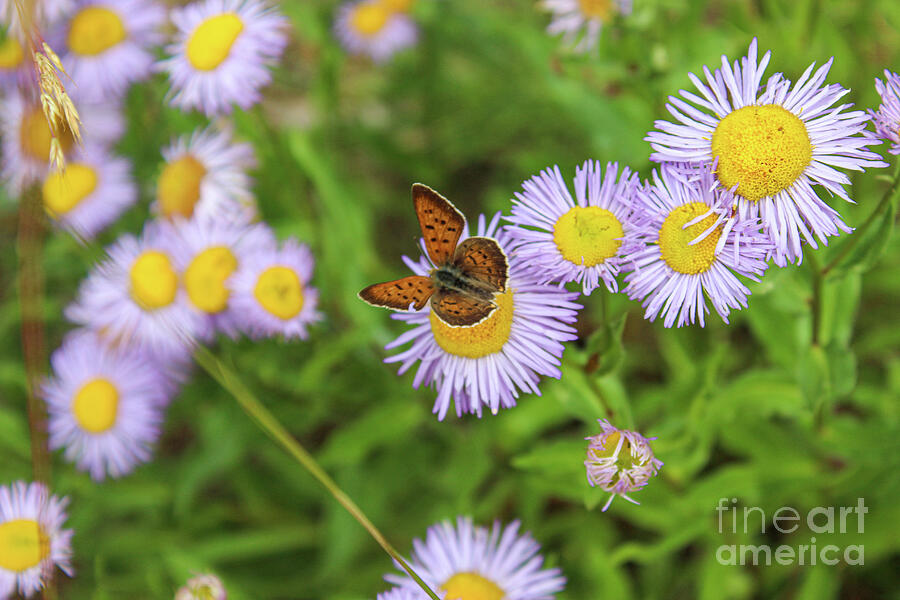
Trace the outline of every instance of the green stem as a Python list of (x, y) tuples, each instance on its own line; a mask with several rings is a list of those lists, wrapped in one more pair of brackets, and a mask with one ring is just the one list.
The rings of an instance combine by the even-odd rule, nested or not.
[(900, 189), (900, 160), (898, 160), (895, 169), (890, 186), (885, 192), (881, 200), (874, 210), (862, 224), (856, 229), (854, 233), (842, 246), (840, 250), (837, 254), (820, 272), (823, 277), (842, 262), (863, 237), (862, 235), (875, 221), (880, 212), (889, 205), (894, 196)]
[(323, 485), (326, 489), (367, 531), (375, 540), (433, 600), (441, 600), (416, 573), (412, 568), (393, 547), (353, 501), (319, 465), (304, 447), (295, 439), (288, 432), (243, 383), (232, 370), (225, 365), (204, 347), (200, 346), (195, 352), (195, 360), (214, 379), (233, 396), (245, 411), (267, 435), (280, 445), (316, 479)]
[(820, 341), (820, 337), (822, 302), (822, 286), (824, 278), (824, 271), (821, 267), (818, 259), (814, 253), (810, 252), (806, 258), (808, 260), (812, 273), (812, 304), (811, 308), (812, 318), (812, 341), (814, 345), (819, 345)]

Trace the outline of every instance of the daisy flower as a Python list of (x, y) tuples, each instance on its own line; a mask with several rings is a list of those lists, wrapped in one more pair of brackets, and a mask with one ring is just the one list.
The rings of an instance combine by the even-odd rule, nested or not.
[(627, 15), (631, 13), (631, 0), (544, 0), (541, 4), (543, 9), (552, 13), (552, 20), (546, 31), (552, 35), (562, 34), (564, 43), (568, 46), (574, 46), (575, 52), (586, 52), (596, 47), (603, 26), (611, 21), (617, 15)]
[[(571, 327), (581, 306), (571, 302), (578, 296), (556, 286), (536, 283), (527, 266), (511, 252), (509, 235), (498, 230), (500, 212), (487, 224), (483, 215), (478, 218), (477, 236), (494, 237), (509, 258), (509, 277), (506, 291), (496, 297), (497, 308), (481, 322), (469, 327), (451, 327), (435, 316), (428, 305), (420, 311), (392, 314), (413, 327), (385, 347), (389, 350), (411, 343), (409, 348), (384, 360), (389, 363), (400, 362), (399, 375), (420, 361), (419, 365), (412, 386), (434, 385), (437, 391), (433, 412), (442, 420), (453, 400), (457, 414), (474, 413), (480, 417), (484, 406), (496, 415), (500, 408), (514, 407), (520, 391), (539, 395), (539, 375), (560, 378), (558, 366), (564, 349), (562, 342), (576, 339), (575, 330)], [(415, 275), (428, 276), (433, 267), (424, 251), (417, 262), (403, 256), (404, 261)], [(469, 237), (467, 226), (459, 241)]]
[(890, 142), (891, 146), (889, 152), (896, 155), (900, 153), (900, 75), (884, 69), (885, 82), (875, 78), (875, 87), (883, 101), (877, 112), (870, 109), (869, 112), (874, 122), (877, 135), (880, 139)]
[(238, 226), (218, 221), (202, 221), (194, 219), (189, 221), (179, 220), (174, 223), (175, 242), (172, 246), (173, 265), (181, 275), (190, 306), (204, 318), (204, 325), (198, 334), (198, 338), (209, 341), (218, 330), (234, 339), (244, 318), (235, 310), (229, 301), (231, 293), (226, 281), (250, 255), (258, 253), (274, 254), (277, 250), (277, 242), (273, 233), (265, 224)]
[(76, 0), (76, 7), (67, 22), (65, 30), (67, 51), (61, 56), (62, 63), (75, 84), (72, 91), (73, 98), (89, 102), (98, 102), (123, 96), (130, 83), (146, 79), (152, 72), (153, 58), (151, 47), (161, 42), (162, 38), (159, 30), (166, 20), (163, 5), (151, 0)]
[(576, 199), (572, 198), (558, 168), (546, 169), (523, 184), (523, 192), (516, 192), (511, 217), (506, 218), (514, 225), (506, 227), (518, 258), (531, 269), (539, 283), (554, 281), (565, 283), (575, 281), (582, 284), (583, 294), (588, 295), (603, 282), (611, 293), (619, 291), (616, 277), (630, 253), (642, 245), (634, 237), (630, 219), (632, 198), (635, 188), (639, 185), (638, 176), (625, 167), (619, 175), (617, 162), (607, 164), (605, 177), (600, 162), (586, 161), (576, 172), (574, 180)]
[(589, 442), (585, 464), (588, 482), (593, 486), (600, 486), (603, 490), (613, 493), (601, 510), (605, 512), (617, 495), (635, 504), (640, 504), (627, 494), (638, 491), (646, 485), (651, 477), (655, 476), (664, 463), (655, 458), (649, 443), (657, 438), (646, 438), (634, 431), (620, 430), (613, 427), (607, 420), (598, 420), (603, 432), (599, 435), (586, 438)]
[(157, 66), (168, 73), (172, 86), (172, 105), (183, 110), (197, 109), (208, 116), (231, 113), (233, 104), (246, 109), (258, 103), (261, 97), (260, 90), (271, 82), (270, 66), (278, 61), (288, 41), (287, 34), (288, 22), (277, 10), (261, 0), (199, 0), (182, 8), (172, 9), (171, 18), (178, 31), (174, 42), (166, 48), (171, 57), (164, 60)]
[[(53, 25), (70, 12), (74, 4), (74, 0), (40, 0), (24, 4), (33, 11), (31, 17), (33, 26), (42, 31)], [(16, 6), (16, 0), (0, 0), (0, 24), (9, 26), (10, 30), (18, 35), (22, 35), (19, 13)]]
[(6, 91), (25, 86), (36, 77), (29, 57), (29, 51), (11, 29), (4, 31), (0, 25), (0, 91)]
[(158, 439), (163, 418), (163, 408), (169, 399), (167, 386), (159, 384), (168, 377), (152, 358), (130, 347), (110, 348), (95, 332), (81, 331), (68, 336), (51, 357), (53, 375), (42, 385), (42, 395), (47, 404), (50, 449), (65, 448), (65, 457), (98, 482), (107, 476), (120, 477), (132, 471), (136, 465), (151, 460), (153, 445)]
[(220, 579), (214, 575), (210, 574), (202, 574), (191, 578), (176, 592), (174, 600), (227, 600), (227, 594), (224, 586)]
[(111, 156), (100, 147), (86, 147), (67, 162), (65, 171), (49, 173), (42, 184), (42, 195), (45, 211), (60, 226), (86, 239), (92, 239), (102, 230), (112, 223), (137, 200), (137, 188), (130, 175), (130, 165), (126, 159)]
[[(519, 534), (520, 522), (514, 521), (504, 528), (496, 521), (492, 528), (476, 527), (468, 517), (458, 517), (456, 527), (448, 520), (428, 528), (425, 540), (414, 539), (411, 566), (431, 589), (445, 593), (448, 599), (464, 600), (472, 599), (509, 600), (551, 600), (565, 587), (565, 579), (558, 568), (543, 568), (543, 557), (539, 554), (540, 546), (529, 533)], [(405, 574), (389, 574), (384, 577), (388, 582), (413, 592), (421, 588)]]
[(421, 589), (417, 591), (398, 587), (378, 594), (375, 600), (425, 600), (427, 597)]
[(165, 163), (157, 182), (156, 202), (152, 206), (153, 213), (165, 217), (194, 217), (206, 220), (219, 220), (239, 224), (248, 223), (257, 217), (256, 205), (251, 191), (252, 180), (245, 171), (256, 166), (254, 151), (250, 144), (233, 142), (230, 130), (217, 131), (210, 127), (174, 140), (162, 153)]
[(827, 237), (851, 231), (837, 212), (816, 195), (815, 185), (848, 201), (852, 201), (844, 188), (850, 178), (837, 168), (863, 171), (865, 167), (887, 167), (878, 155), (866, 149), (876, 140), (864, 131), (870, 116), (861, 111), (844, 112), (851, 104), (832, 105), (850, 91), (837, 84), (824, 85), (833, 58), (816, 70), (813, 62), (793, 85), (779, 73), (770, 77), (764, 87), (760, 85), (771, 55), (768, 51), (757, 63), (757, 42), (754, 38), (744, 59), (731, 65), (723, 55), (721, 68), (712, 73), (705, 67), (706, 84), (693, 74), (688, 75), (702, 96), (681, 90), (683, 100), (671, 95), (667, 107), (679, 124), (656, 120), (656, 130), (646, 136), (653, 149), (652, 160), (710, 165), (717, 160), (716, 177), (723, 188), (736, 187), (737, 210), (741, 219), (761, 219), (775, 246), (772, 258), (780, 266), (802, 259), (802, 242), (817, 248), (817, 239), (827, 246)]
[(633, 299), (643, 300), (646, 319), (653, 321), (662, 312), (665, 327), (682, 326), (698, 321), (703, 326), (708, 312), (705, 297), (709, 298), (715, 310), (727, 324), (730, 309), (746, 307), (750, 290), (736, 278), (735, 272), (756, 281), (767, 268), (766, 258), (772, 243), (761, 229), (758, 220), (732, 218), (733, 195), (728, 191), (715, 186), (714, 174), (707, 168), (697, 169), (691, 178), (685, 165), (663, 164), (660, 174), (654, 171), (652, 184), (638, 191), (634, 222), (637, 234), (647, 245), (632, 255), (631, 272), (625, 278), (627, 286), (623, 291)]
[(44, 580), (55, 566), (70, 576), (74, 573), (70, 563), (72, 530), (62, 528), (66, 518), (65, 509), (69, 499), (51, 496), (44, 484), (36, 482), (27, 484), (22, 480), (7, 486), (0, 486), (0, 578), (0, 598), (8, 598), (18, 593), (27, 598), (43, 588)]
[(229, 283), (232, 290), (230, 302), (232, 313), (241, 317), (241, 328), (254, 338), (268, 337), (279, 335), (287, 339), (308, 337), (307, 326), (321, 319), (321, 314), (317, 311), (318, 291), (310, 285), (314, 263), (312, 254), (307, 246), (292, 239), (283, 242), (280, 249), (263, 249), (244, 258), (238, 270)]
[[(50, 169), (51, 132), (39, 102), (26, 93), (10, 92), (4, 96), (4, 110), (0, 112), (0, 140), (2, 144), (2, 160), (0, 164), (0, 175), (8, 183), (11, 193), (17, 194), (30, 184), (42, 181)], [(82, 122), (83, 143), (87, 146), (95, 145), (105, 147), (113, 143), (124, 129), (124, 123), (119, 110), (110, 105), (99, 105), (86, 108), (78, 107)], [(70, 158), (77, 150), (77, 145), (68, 130), (63, 129), (59, 136), (60, 144), (66, 157)]]
[(405, 48), (415, 45), (418, 39), (418, 27), (408, 15), (394, 7), (394, 3), (377, 0), (357, 0), (348, 2), (339, 7), (334, 26), (336, 36), (343, 47), (351, 54), (366, 55), (376, 62), (381, 63), (386, 61), (395, 53)]
[(64, 311), (70, 321), (99, 331), (116, 346), (126, 343), (165, 359), (185, 359), (191, 351), (195, 336), (202, 326), (202, 317), (189, 306), (186, 293), (180, 286), (178, 274), (174, 266), (170, 248), (173, 242), (173, 235), (168, 224), (155, 222), (147, 225), (140, 239), (127, 233), (107, 249), (108, 258), (93, 269), (81, 286), (76, 301)]

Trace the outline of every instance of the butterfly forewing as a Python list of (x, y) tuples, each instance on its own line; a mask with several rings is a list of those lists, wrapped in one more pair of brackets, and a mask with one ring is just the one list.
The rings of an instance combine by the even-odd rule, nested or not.
[(370, 285), (358, 293), (359, 297), (369, 304), (399, 310), (408, 310), (411, 304), (415, 310), (423, 309), (434, 290), (433, 283), (429, 277), (421, 276), (409, 276), (398, 280)]
[(482, 300), (454, 291), (439, 288), (435, 290), (431, 300), (431, 308), (440, 319), (449, 325), (455, 327), (465, 327), (474, 325), (486, 318), (496, 307), (492, 302)]
[(412, 192), (415, 211), (419, 221), (427, 252), (433, 264), (440, 265), (448, 263), (452, 257), (458, 241), (462, 233), (465, 222), (464, 216), (447, 200), (429, 187), (418, 183), (413, 185)]
[(498, 244), (494, 239), (483, 237), (470, 237), (460, 243), (455, 252), (453, 262), (465, 275), (490, 285), (497, 292), (505, 292), (508, 276), (508, 262), (505, 254)]

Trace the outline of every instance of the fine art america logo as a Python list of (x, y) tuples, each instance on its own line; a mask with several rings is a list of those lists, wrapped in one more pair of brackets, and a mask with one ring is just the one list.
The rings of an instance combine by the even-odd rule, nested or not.
[(716, 560), (723, 565), (770, 565), (774, 562), (781, 565), (835, 565), (842, 562), (848, 565), (864, 565), (864, 545), (839, 546), (834, 544), (817, 545), (815, 534), (864, 533), (864, 518), (868, 510), (862, 498), (857, 498), (857, 506), (815, 507), (804, 515), (792, 507), (782, 506), (768, 516), (763, 508), (754, 506), (736, 507), (737, 498), (721, 498), (716, 508), (719, 534), (748, 534), (765, 533), (768, 524), (782, 534), (791, 534), (805, 527), (812, 533), (808, 544), (790, 545), (785, 544), (773, 546), (768, 544), (754, 545), (722, 544), (716, 551)]

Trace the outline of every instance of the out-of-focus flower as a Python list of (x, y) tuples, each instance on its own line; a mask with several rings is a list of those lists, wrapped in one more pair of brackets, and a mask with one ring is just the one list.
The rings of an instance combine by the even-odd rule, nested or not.
[(157, 182), (156, 201), (152, 207), (153, 211), (164, 218), (180, 217), (222, 221), (235, 224), (245, 224), (253, 220), (257, 214), (256, 205), (251, 190), (252, 180), (245, 172), (257, 164), (251, 144), (234, 142), (230, 131), (207, 128), (177, 139), (162, 152), (165, 163)]
[(585, 464), (588, 481), (591, 486), (598, 486), (612, 494), (602, 510), (606, 511), (615, 497), (617, 495), (635, 504), (640, 504), (627, 495), (632, 492), (638, 491), (646, 485), (651, 477), (655, 476), (664, 463), (655, 458), (649, 443), (657, 438), (646, 438), (633, 431), (616, 429), (607, 420), (598, 420), (603, 431), (600, 435), (586, 438), (589, 442)]
[(632, 7), (632, 0), (544, 0), (540, 3), (543, 9), (552, 13), (552, 20), (546, 31), (552, 35), (562, 34), (564, 45), (573, 46), (576, 52), (586, 52), (596, 47), (604, 24), (608, 24), (618, 15), (627, 15), (631, 13)]
[[(518, 520), (504, 527), (495, 522), (492, 528), (476, 527), (468, 517), (458, 517), (456, 527), (448, 520), (428, 528), (425, 540), (414, 539), (411, 566), (430, 588), (439, 593), (445, 593), (448, 600), (551, 600), (564, 588), (566, 581), (558, 568), (543, 568), (543, 557), (539, 554), (540, 546), (528, 533), (520, 534)], [(391, 574), (385, 576), (387, 581), (413, 594), (421, 594), (421, 589), (407, 574)], [(395, 591), (392, 600), (400, 600), (406, 597)]]
[(137, 200), (137, 188), (130, 176), (130, 166), (126, 159), (111, 156), (100, 147), (85, 147), (72, 157), (64, 170), (48, 174), (43, 183), (42, 190), (43, 203), (46, 211), (60, 226), (86, 239), (91, 239), (114, 221)]
[(224, 586), (220, 579), (214, 575), (210, 574), (202, 574), (191, 578), (176, 592), (174, 600), (227, 600), (227, 594)]
[[(29, 2), (21, 2), (22, 8), (31, 10), (31, 14), (25, 16), (30, 22), (31, 28), (41, 31), (48, 29), (70, 12), (74, 4), (74, 0), (38, 0)], [(8, 26), (15, 35), (23, 38), (32, 32), (22, 32), (20, 16), (17, 6), (17, 0), (0, 0), (0, 25)]]
[(308, 337), (307, 327), (322, 318), (316, 308), (318, 300), (318, 291), (309, 285), (315, 263), (310, 248), (292, 239), (283, 242), (280, 249), (273, 250), (265, 249), (249, 255), (244, 259), (229, 284), (232, 290), (230, 301), (232, 313), (241, 317), (240, 328), (253, 338), (279, 336), (304, 339)]
[(260, 101), (260, 90), (271, 81), (270, 67), (278, 61), (287, 43), (288, 22), (277, 10), (261, 0), (200, 0), (181, 8), (172, 9), (171, 18), (178, 31), (174, 42), (167, 47), (170, 57), (158, 64), (159, 68), (168, 72), (172, 87), (172, 105), (184, 110), (196, 109), (208, 115), (229, 114), (234, 104), (245, 110)]
[(164, 359), (178, 361), (187, 358), (195, 342), (195, 336), (202, 326), (202, 317), (189, 306), (186, 294), (179, 284), (179, 278), (171, 256), (172, 233), (168, 225), (161, 223), (149, 223), (140, 239), (128, 234), (122, 236), (107, 249), (108, 259), (93, 269), (81, 286), (76, 301), (64, 310), (67, 318), (76, 323), (101, 332), (114, 345), (129, 344)]
[(873, 119), (878, 137), (892, 144), (889, 150), (891, 154), (900, 154), (900, 75), (885, 69), (884, 73), (885, 81), (883, 82), (876, 77), (875, 86), (881, 98), (882, 102), (877, 111), (868, 110)]
[(30, 51), (20, 39), (10, 31), (3, 31), (3, 27), (0, 27), (0, 92), (8, 92), (17, 87), (21, 87), (34, 80), (35, 76), (30, 58)]
[(152, 0), (76, 0), (76, 7), (66, 24), (65, 30), (67, 51), (62, 55), (62, 62), (74, 83), (71, 95), (78, 101), (106, 102), (122, 97), (130, 84), (147, 78), (152, 72), (153, 58), (151, 48), (162, 41), (160, 29), (165, 21), (165, 11), (162, 5)]
[(757, 64), (757, 42), (754, 38), (745, 57), (731, 65), (724, 55), (721, 68), (712, 73), (705, 67), (706, 84), (693, 74), (688, 74), (702, 96), (685, 91), (680, 93), (688, 102), (670, 95), (668, 109), (678, 124), (660, 120), (646, 138), (654, 150), (651, 159), (660, 162), (683, 162), (714, 167), (718, 182), (726, 189), (736, 188), (737, 211), (740, 219), (760, 220), (774, 243), (773, 260), (780, 266), (802, 258), (802, 243), (818, 248), (817, 239), (826, 245), (828, 237), (851, 231), (838, 212), (823, 201), (815, 191), (816, 184), (846, 200), (851, 201), (844, 187), (851, 180), (837, 168), (862, 171), (865, 167), (887, 167), (876, 153), (866, 150), (876, 139), (864, 130), (870, 117), (863, 111), (844, 112), (849, 105), (832, 106), (849, 91), (838, 84), (824, 84), (833, 58), (813, 73), (815, 64), (810, 65), (793, 86), (780, 72), (770, 77), (764, 87), (760, 84), (771, 53), (767, 52)]
[(204, 325), (198, 334), (199, 339), (209, 341), (217, 331), (232, 337), (236, 336), (244, 318), (229, 301), (232, 292), (226, 282), (248, 257), (260, 253), (272, 255), (277, 252), (277, 242), (273, 233), (265, 224), (232, 225), (219, 221), (193, 219), (188, 221), (178, 219), (174, 225), (175, 240), (172, 245), (173, 264), (181, 276), (190, 305), (204, 317)]
[(574, 201), (557, 167), (543, 171), (523, 184), (523, 191), (515, 194), (510, 222), (515, 225), (506, 227), (516, 256), (532, 272), (539, 283), (576, 281), (581, 284), (585, 295), (590, 294), (602, 281), (611, 293), (619, 290), (616, 278), (622, 264), (628, 260), (631, 253), (643, 245), (635, 238), (630, 220), (634, 191), (639, 185), (638, 176), (625, 167), (619, 176), (617, 163), (608, 163), (605, 175), (599, 162), (586, 161), (576, 172), (574, 183), (576, 196)]
[(50, 447), (54, 449), (64, 448), (66, 458), (99, 482), (107, 476), (115, 478), (131, 472), (136, 465), (151, 460), (153, 446), (159, 437), (164, 405), (170, 400), (169, 386), (165, 384), (168, 377), (154, 358), (129, 347), (111, 348), (94, 332), (80, 331), (69, 335), (52, 357), (53, 376), (42, 385), (42, 394), (47, 404), (49, 416), (48, 423)]
[(72, 529), (62, 529), (66, 519), (65, 509), (69, 499), (51, 496), (44, 484), (35, 482), (28, 484), (22, 480), (7, 486), (0, 486), (0, 598), (8, 598), (18, 593), (28, 598), (43, 588), (45, 580), (55, 566), (70, 576), (74, 573), (70, 562)]
[[(554, 285), (536, 283), (525, 265), (509, 251), (509, 235), (498, 230), (499, 216), (498, 212), (488, 225), (483, 215), (478, 220), (477, 236), (495, 237), (509, 258), (509, 275), (506, 291), (495, 298), (497, 308), (483, 321), (468, 327), (452, 327), (435, 316), (429, 306), (417, 312), (392, 314), (392, 318), (404, 321), (413, 327), (385, 347), (392, 349), (412, 342), (411, 347), (386, 359), (385, 362), (399, 362), (401, 374), (420, 361), (412, 386), (434, 385), (438, 391), (433, 411), (442, 420), (453, 401), (457, 414), (474, 413), (480, 417), (485, 406), (495, 415), (502, 408), (514, 407), (520, 391), (540, 395), (538, 384), (540, 375), (560, 378), (558, 366), (564, 349), (562, 342), (577, 338), (571, 326), (581, 305), (571, 302), (578, 296)], [(417, 262), (403, 256), (404, 263), (417, 275), (428, 276), (433, 267), (424, 252)], [(466, 227), (459, 241), (470, 237)]]
[(709, 298), (715, 310), (726, 323), (730, 309), (746, 307), (750, 290), (737, 279), (735, 272), (756, 281), (767, 268), (766, 258), (772, 247), (769, 237), (760, 230), (758, 219), (734, 219), (731, 210), (734, 198), (729, 191), (716, 187), (713, 173), (707, 168), (699, 168), (691, 175), (679, 165), (664, 164), (658, 173), (654, 171), (652, 184), (637, 191), (634, 218), (635, 231), (647, 245), (632, 255), (631, 271), (625, 278), (627, 285), (624, 291), (633, 299), (643, 300), (646, 318), (652, 321), (662, 312), (665, 327), (688, 325), (698, 321), (703, 327), (708, 310), (705, 297)]
[(418, 40), (418, 26), (405, 12), (396, 10), (396, 3), (379, 0), (354, 0), (346, 3), (339, 7), (334, 26), (336, 36), (343, 47), (351, 54), (367, 55), (373, 60), (380, 63), (386, 61), (394, 54), (403, 49), (414, 45)]

